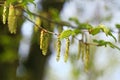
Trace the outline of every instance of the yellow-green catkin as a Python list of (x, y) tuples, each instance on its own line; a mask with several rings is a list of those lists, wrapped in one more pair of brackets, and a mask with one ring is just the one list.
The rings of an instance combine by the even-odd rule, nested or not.
[(82, 45), (81, 47), (82, 42), (83, 41), (79, 40), (78, 45), (78, 54), (77, 59), (80, 59), (82, 51), (81, 53), (81, 51)]
[(40, 28), (41, 24), (41, 19), (38, 17), (36, 17), (34, 29), (36, 33)]
[(82, 60), (84, 61), (85, 49), (85, 42), (84, 44), (82, 40), (81, 42), (81, 48)]
[(10, 4), (9, 8), (8, 21), (8, 26), (10, 33), (14, 33), (15, 35), (17, 26), (17, 21), (16, 12), (14, 6)]
[(57, 43), (56, 48), (57, 46), (57, 53), (56, 60), (59, 61), (60, 57), (61, 47), (61, 43), (59, 35), (58, 35), (57, 39)]
[(7, 17), (6, 13), (7, 9), (6, 2), (4, 4), (2, 17), (3, 17), (3, 24), (6, 24), (6, 15)]
[(67, 62), (69, 54), (70, 41), (70, 39), (68, 38), (66, 38), (66, 46), (64, 58), (64, 61)]
[(88, 44), (86, 44), (86, 51), (84, 63), (85, 65), (85, 70), (87, 73), (89, 68), (89, 64), (90, 52), (90, 45)]
[(43, 46), (44, 34), (44, 30), (41, 30), (40, 35), (40, 48), (41, 50)]
[(40, 49), (42, 50), (42, 54), (45, 55), (47, 54), (48, 47), (50, 38), (50, 34), (46, 32), (43, 30), (41, 30), (40, 39)]

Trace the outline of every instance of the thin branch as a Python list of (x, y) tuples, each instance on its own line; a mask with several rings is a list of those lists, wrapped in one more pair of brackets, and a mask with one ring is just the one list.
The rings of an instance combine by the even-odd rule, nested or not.
[(40, 26), (36, 24), (34, 24), (36, 23), (27, 17), (25, 15), (24, 18), (31, 22), (35, 25), (40, 29), (44, 30), (46, 32), (51, 34), (58, 35), (58, 34), (47, 30)]
[[(52, 23), (62, 26), (70, 26), (72, 28), (76, 28), (78, 26), (74, 26), (68, 23), (63, 21), (59, 22), (52, 20), (41, 15), (39, 15), (35, 13), (31, 12), (32, 15), (33, 13), (33, 15), (41, 18), (51, 23)], [(24, 12), (28, 13), (27, 12), (27, 11), (24, 10)]]

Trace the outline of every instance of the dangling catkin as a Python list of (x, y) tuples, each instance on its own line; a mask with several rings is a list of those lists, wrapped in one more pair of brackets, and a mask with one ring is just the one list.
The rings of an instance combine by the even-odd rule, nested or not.
[(6, 24), (6, 10), (7, 12), (6, 1), (4, 4), (3, 12), (2, 17), (3, 15), (3, 24)]
[(17, 19), (14, 6), (10, 4), (9, 8), (8, 21), (8, 26), (10, 33), (14, 33), (15, 35), (16, 31), (17, 23)]
[(42, 54), (45, 55), (46, 55), (48, 48), (50, 38), (50, 34), (49, 34), (43, 30), (41, 30), (40, 39), (40, 49), (42, 50)]
[(84, 61), (85, 49), (85, 42), (84, 44), (82, 40), (81, 42), (81, 47), (82, 59)]
[(83, 41), (79, 40), (78, 45), (78, 54), (77, 59), (80, 59), (82, 51), (81, 53), (81, 51), (82, 45), (81, 47), (82, 42)]
[(60, 57), (61, 47), (61, 43), (59, 35), (57, 38), (57, 46), (56, 44), (57, 50), (57, 55), (56, 60), (59, 61)]
[(44, 30), (41, 30), (40, 35), (40, 48), (41, 50), (43, 46), (44, 34)]
[(87, 73), (89, 66), (89, 60), (90, 56), (90, 52), (89, 48), (90, 50), (90, 45), (88, 44), (86, 44), (86, 49), (85, 60), (85, 64), (84, 62), (85, 66), (85, 70)]
[(69, 54), (69, 50), (70, 42), (69, 38), (66, 38), (66, 46), (64, 58), (64, 61), (67, 62)]

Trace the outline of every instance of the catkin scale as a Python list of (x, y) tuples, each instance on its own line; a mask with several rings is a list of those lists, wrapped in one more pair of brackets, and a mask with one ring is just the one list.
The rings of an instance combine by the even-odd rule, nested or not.
[(69, 54), (69, 50), (70, 42), (69, 38), (66, 38), (66, 46), (64, 58), (64, 61), (67, 62)]
[(16, 31), (17, 23), (17, 19), (15, 9), (13, 5), (10, 5), (9, 9), (8, 20), (8, 26), (10, 33), (14, 33), (15, 35)]
[(56, 44), (57, 50), (57, 55), (56, 59), (58, 62), (60, 58), (61, 46), (61, 42), (59, 37), (58, 35), (57, 42), (57, 46)]

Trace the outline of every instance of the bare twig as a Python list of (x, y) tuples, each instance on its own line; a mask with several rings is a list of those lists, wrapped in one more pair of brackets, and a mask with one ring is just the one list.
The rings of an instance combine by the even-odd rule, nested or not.
[[(41, 15), (39, 15), (35, 13), (30, 12), (32, 13), (30, 14), (34, 14), (33, 15), (41, 18), (51, 23), (52, 23), (62, 26), (70, 26), (72, 28), (77, 28), (77, 26), (74, 26), (70, 24), (67, 22), (62, 21), (60, 22), (55, 21), (51, 19), (45, 17)], [(27, 12), (27, 11), (24, 10), (24, 12), (28, 13)]]
[(52, 32), (45, 29), (39, 25), (35, 24), (36, 23), (27, 17), (25, 15), (24, 18), (31, 22), (35, 25), (40, 29), (44, 30), (46, 32), (51, 34), (58, 35), (57, 33)]

